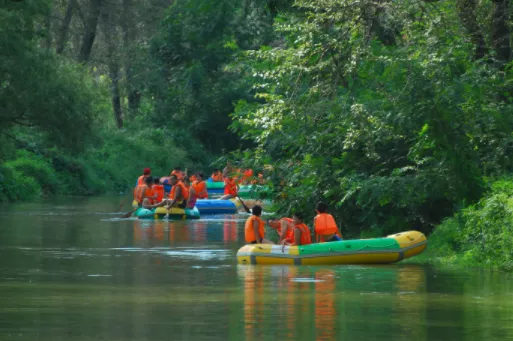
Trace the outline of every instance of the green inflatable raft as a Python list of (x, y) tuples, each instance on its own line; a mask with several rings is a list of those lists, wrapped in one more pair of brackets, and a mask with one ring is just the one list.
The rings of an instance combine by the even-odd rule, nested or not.
[(225, 185), (224, 182), (215, 182), (209, 181), (205, 183), (208, 190), (213, 190), (217, 189), (224, 190)]
[(355, 264), (381, 264), (394, 263), (417, 255), (423, 252), (427, 245), (427, 238), (419, 231), (406, 231), (382, 238), (351, 240), (347, 240), (336, 242), (328, 242), (297, 246), (288, 246), (269, 244), (249, 244), (240, 248), (237, 254), (238, 264), (261, 264), (316, 265)]
[[(192, 209), (183, 209), (174, 207), (169, 210), (169, 214), (167, 219), (172, 220), (177, 220), (200, 219), (200, 213), (196, 207)], [(157, 207), (159, 208), (151, 209), (139, 208), (132, 214), (140, 219), (166, 219), (167, 211), (164, 207)]]
[(263, 185), (244, 185), (240, 186), (238, 194), (241, 198), (246, 199), (248, 199), (269, 198), (269, 191), (270, 191), (268, 187)]

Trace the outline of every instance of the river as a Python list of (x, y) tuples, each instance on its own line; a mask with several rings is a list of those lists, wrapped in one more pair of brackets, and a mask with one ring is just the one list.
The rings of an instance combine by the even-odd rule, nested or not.
[(89, 340), (185, 340), (189, 341), (212, 340), (395, 340), (513, 340), (513, 275), (504, 273), (473, 270), (446, 270), (412, 264), (377, 266), (331, 266), (321, 267), (236, 265), (235, 254), (244, 241), (243, 227), (246, 215), (215, 216), (195, 221), (160, 222), (118, 218), (123, 213), (113, 213), (124, 198), (69, 198), (0, 207), (0, 340), (78, 341)]

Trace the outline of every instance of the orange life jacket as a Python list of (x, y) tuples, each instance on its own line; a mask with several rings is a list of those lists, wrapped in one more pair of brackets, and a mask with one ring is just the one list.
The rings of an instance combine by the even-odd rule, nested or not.
[(150, 204), (153, 204), (153, 192), (147, 185), (143, 185), (141, 186), (137, 186), (134, 191), (134, 199), (140, 206), (145, 198), (148, 198)]
[(137, 184), (137, 186), (141, 186), (145, 184), (145, 175), (141, 175), (138, 179)]
[[(303, 223), (295, 226), (294, 229), (299, 229), (301, 233), (300, 241), (300, 245), (304, 245), (311, 244), (312, 242), (311, 238), (310, 231), (307, 226)], [(293, 244), (295, 241), (295, 239), (293, 239)]]
[[(281, 219), (276, 221), (272, 221), (268, 224), (278, 232), (281, 236), (282, 231), (281, 230), (282, 223), (283, 221), (287, 222), (287, 227), (293, 227), (293, 219), (289, 218), (283, 218)], [(285, 239), (288, 241), (293, 242), (294, 240), (293, 228), (287, 228), (287, 233), (286, 231)]]
[(175, 198), (175, 192), (177, 187), (180, 187), (181, 191), (181, 196), (182, 194), (183, 199), (187, 200), (189, 197), (189, 192), (186, 186), (180, 181), (178, 181), (172, 188), (171, 193), (170, 191), (169, 198), (172, 200), (176, 199)]
[(323, 235), (337, 234), (338, 236), (338, 228), (334, 219), (332, 215), (327, 213), (319, 213), (314, 219), (314, 229), (317, 234), (322, 236)]
[[(192, 186), (194, 189), (198, 198), (201, 199), (208, 199), (208, 194), (206, 190), (206, 185), (204, 181), (198, 182), (200, 181), (195, 181), (192, 185)], [(202, 194), (200, 193), (205, 192)]]
[(251, 169), (246, 169), (243, 174), (242, 178), (242, 182), (246, 183), (253, 175), (253, 170)]
[(212, 173), (211, 177), (214, 182), (222, 182), (223, 180), (222, 173), (219, 171), (217, 172)]
[(179, 181), (182, 181), (184, 178), (184, 173), (180, 171), (174, 170), (171, 173), (171, 175), (175, 175)]
[(264, 225), (265, 227), (265, 222), (258, 217), (254, 215), (253, 215), (249, 218), (248, 218), (245, 224), (245, 238), (246, 242), (250, 243), (255, 241), (260, 242), (255, 235), (253, 225), (253, 221), (257, 220), (259, 224), (258, 231), (260, 235), (260, 238), (264, 239), (265, 230)]
[(160, 203), (163, 200), (164, 196), (164, 186), (159, 184), (160, 185), (153, 185), (152, 188), (153, 194), (157, 194), (157, 198), (155, 199), (156, 203)]
[(230, 195), (235, 196), (233, 197), (237, 196), (237, 178), (233, 177), (234, 178), (224, 178), (225, 185), (224, 192), (225, 195), (229, 194)]

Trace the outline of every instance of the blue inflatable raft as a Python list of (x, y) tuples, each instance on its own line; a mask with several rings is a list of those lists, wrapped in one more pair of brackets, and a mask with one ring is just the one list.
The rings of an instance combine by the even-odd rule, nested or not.
[(237, 213), (238, 209), (236, 205), (233, 201), (229, 200), (204, 199), (203, 199), (198, 199), (195, 205), (201, 215), (210, 214), (232, 214)]

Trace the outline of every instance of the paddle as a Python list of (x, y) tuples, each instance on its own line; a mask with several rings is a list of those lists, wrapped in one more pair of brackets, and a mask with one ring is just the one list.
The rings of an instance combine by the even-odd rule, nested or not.
[(138, 208), (135, 209), (127, 213), (120, 217), (120, 219), (122, 219), (129, 218)]
[(166, 214), (164, 218), (166, 220), (168, 220), (169, 216), (170, 211), (169, 213), (169, 211), (171, 207), (170, 206), (166, 206)]
[(247, 213), (251, 213), (250, 209), (248, 208), (238, 194), (237, 193), (237, 197), (240, 201), (244, 208)]
[(127, 197), (125, 199), (120, 205), (116, 211), (116, 212), (120, 212), (121, 208), (122, 209), (126, 202), (130, 197), (130, 192)]

